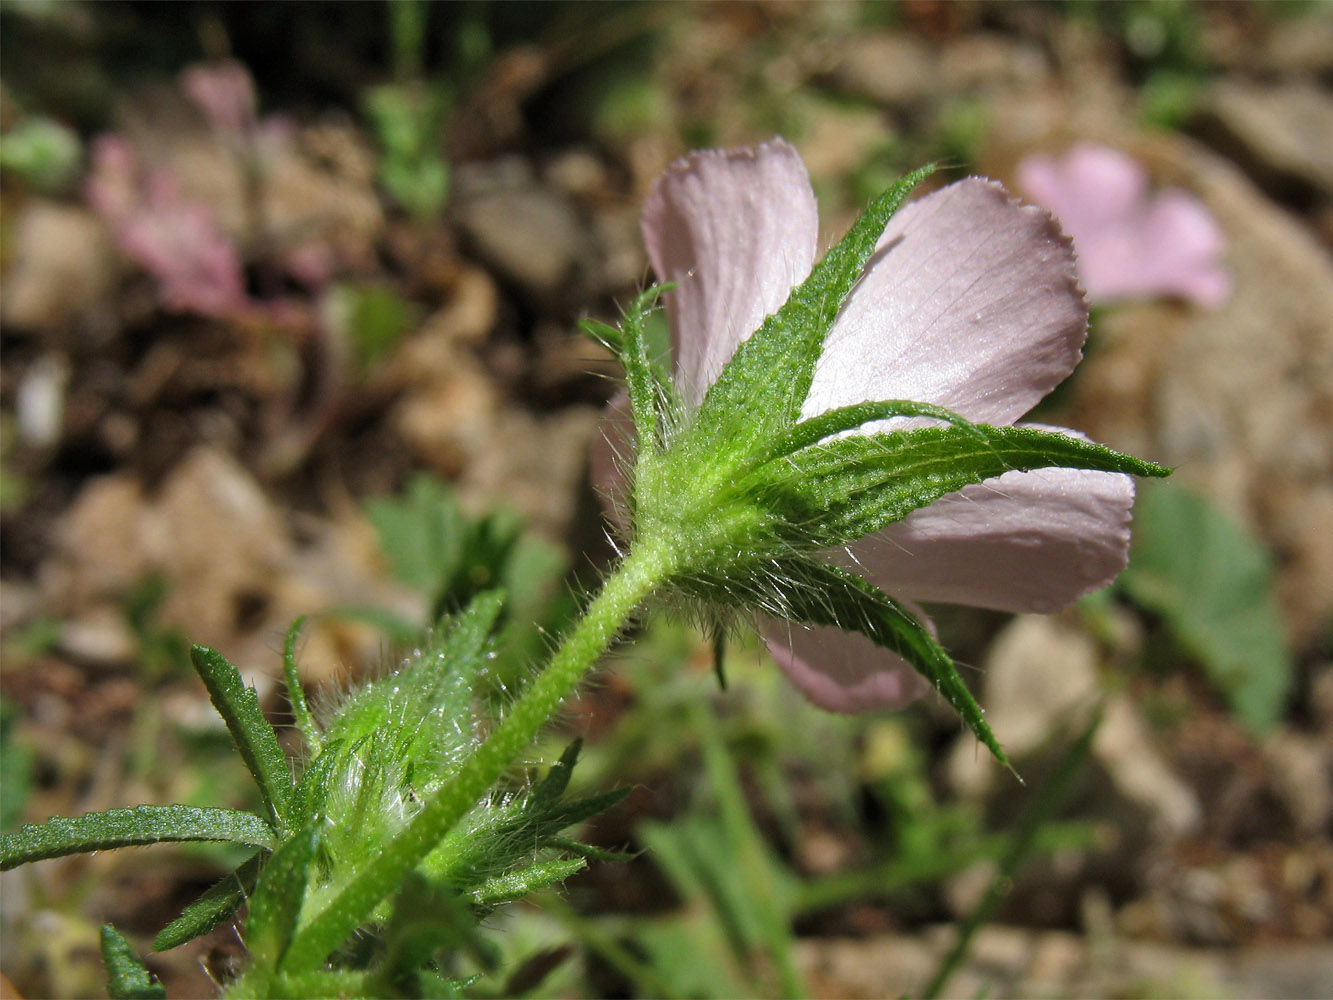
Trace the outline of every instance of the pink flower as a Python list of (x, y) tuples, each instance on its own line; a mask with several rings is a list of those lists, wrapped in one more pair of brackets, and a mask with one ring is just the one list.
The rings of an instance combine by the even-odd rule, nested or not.
[(86, 187), (89, 201), (111, 226), (120, 247), (158, 281), (160, 299), (168, 308), (213, 317), (237, 314), (249, 306), (242, 263), (235, 247), (218, 227), (208, 207), (183, 195), (172, 174), (162, 169), (144, 174), (134, 151), (120, 135), (102, 135), (92, 145), (92, 166)]
[[(975, 422), (1009, 426), (1071, 373), (1080, 358), (1088, 313), (1076, 281), (1071, 246), (1045, 211), (1015, 204), (999, 184), (972, 177), (904, 206), (890, 221), (870, 262), (830, 331), (801, 415), (872, 400), (908, 399), (946, 406)], [(696, 152), (677, 162), (659, 179), (643, 211), (642, 228), (651, 264), (660, 280), (678, 284), (664, 299), (674, 347), (674, 380), (688, 408), (697, 406), (737, 346), (780, 306), (813, 267), (818, 235), (817, 207), (806, 170), (794, 148), (779, 138), (753, 149)], [(1016, 612), (1047, 612), (1110, 582), (1127, 562), (1133, 480), (1121, 474), (1055, 469), (1009, 473), (945, 497), (835, 555), (838, 561), (899, 599), (959, 603)], [(853, 712), (902, 705), (923, 693), (928, 685), (908, 663), (857, 634), (772, 621), (761, 625), (780, 667), (812, 701), (831, 710)], [(629, 436), (615, 418), (624, 398), (612, 404), (608, 438), (594, 455), (594, 474), (611, 495), (624, 489), (611, 460)], [(876, 431), (912, 423), (894, 419), (875, 426)]]
[(1176, 296), (1208, 308), (1219, 306), (1231, 295), (1231, 277), (1219, 260), (1225, 242), (1217, 222), (1197, 199), (1181, 189), (1167, 188), (1149, 197), (1147, 171), (1128, 155), (1102, 145), (1080, 144), (1059, 161), (1043, 155), (1027, 156), (1017, 167), (1018, 182), (1029, 196), (1052, 212), (1075, 242), (1080, 277), (1093, 303), (1161, 296)]

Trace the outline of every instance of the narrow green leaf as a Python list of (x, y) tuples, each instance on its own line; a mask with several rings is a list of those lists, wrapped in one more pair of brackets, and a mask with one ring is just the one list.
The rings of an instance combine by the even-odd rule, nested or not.
[(307, 617), (301, 616), (295, 620), (289, 629), (285, 639), (283, 655), (284, 675), (290, 706), (296, 723), (303, 736), (307, 748), (312, 755), (319, 752), (321, 740), (320, 734), (308, 705), (296, 663), (296, 644)]
[(238, 671), (219, 652), (196, 644), (190, 649), (191, 660), (209, 693), (212, 703), (224, 720), (237, 748), (259, 787), (275, 827), (285, 829), (288, 822), (293, 786), (289, 763), (278, 742), (273, 727), (263, 715), (254, 689), (245, 685)]
[(113, 809), (72, 818), (54, 817), (42, 823), (24, 826), (20, 831), (0, 837), (0, 870), (8, 870), (21, 864), (71, 854), (167, 842), (202, 841), (227, 842), (270, 849), (274, 842), (274, 832), (262, 818), (248, 812), (211, 808), (199, 808), (182, 805), (156, 806), (143, 805), (132, 809)]
[(510, 873), (488, 880), (474, 892), (475, 901), (481, 905), (492, 906), (520, 899), (533, 892), (562, 882), (587, 867), (585, 858), (580, 858), (554, 860), (536, 864), (517, 872)]
[(876, 246), (886, 224), (912, 191), (935, 167), (925, 166), (903, 178), (871, 203), (844, 238), (816, 265), (805, 282), (798, 286), (778, 312), (767, 318), (758, 331), (742, 344), (706, 395), (695, 420), (699, 433), (706, 437), (734, 438), (738, 431), (757, 441), (772, 438), (774, 431), (795, 423), (809, 391), (827, 333)]
[(267, 854), (262, 850), (207, 890), (196, 900), (185, 907), (180, 916), (169, 924), (158, 934), (153, 943), (154, 951), (166, 951), (185, 943), (209, 931), (233, 915), (253, 891)]
[(862, 578), (844, 570), (802, 558), (783, 568), (785, 576), (802, 582), (784, 595), (790, 619), (858, 632), (906, 660), (953, 706), (963, 721), (1002, 765), (1010, 767), (1009, 761), (985, 720), (982, 710), (960, 676), (950, 656), (906, 608)]
[(101, 951), (108, 978), (108, 994), (112, 1000), (166, 1000), (166, 989), (152, 974), (134, 952), (128, 941), (110, 923), (101, 927)]
[(608, 792), (567, 800), (548, 810), (542, 814), (543, 828), (552, 834), (607, 811), (620, 803), (631, 792), (630, 788), (620, 788)]
[(969, 428), (927, 428), (905, 432), (846, 436), (823, 442), (777, 460), (755, 474), (757, 479), (771, 473), (777, 482), (759, 487), (771, 490), (769, 503), (796, 532), (795, 538), (809, 542), (812, 530), (817, 532), (816, 545), (838, 545), (869, 535), (950, 493), (1011, 471), (1033, 471), (1045, 468), (1075, 468), (1156, 477), (1170, 474), (1166, 468), (1076, 438), (1031, 428), (974, 425)]
[(310, 828), (296, 835), (275, 853), (264, 868), (249, 904), (248, 918), (246, 924), (246, 944), (256, 964), (262, 968), (275, 969), (279, 967), (298, 924), (301, 909), (311, 877), (311, 867), (315, 859), (319, 841), (319, 828)]
[(512, 865), (518, 856), (534, 847), (553, 846), (559, 833), (574, 825), (608, 810), (621, 802), (630, 791), (626, 788), (556, 803), (530, 811), (526, 805), (515, 809), (508, 815), (477, 827), (460, 826), (455, 828), (432, 854), (426, 866), (433, 878), (461, 888), (476, 885), (479, 877)]

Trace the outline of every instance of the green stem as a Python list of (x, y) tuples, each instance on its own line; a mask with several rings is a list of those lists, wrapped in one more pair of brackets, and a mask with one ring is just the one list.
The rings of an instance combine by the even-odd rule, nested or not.
[(320, 968), (329, 956), (439, 843), (446, 833), (500, 780), (621, 631), (637, 607), (671, 574), (673, 555), (667, 547), (641, 545), (634, 548), (614, 572), (542, 672), (525, 689), (501, 723), (430, 802), (336, 896), (315, 909), (293, 939), (280, 965), (283, 971), (294, 973)]
[(1072, 747), (1062, 756), (1053, 773), (1024, 812), (1008, 853), (1001, 861), (984, 897), (961, 926), (954, 944), (942, 960), (933, 978), (922, 992), (922, 1000), (936, 1000), (941, 994), (945, 985), (964, 960), (977, 932), (992, 919), (1021, 869), (1031, 856), (1041, 830), (1060, 805), (1066, 800), (1074, 782), (1090, 756), (1093, 741), (1102, 719), (1102, 711), (1099, 707)]

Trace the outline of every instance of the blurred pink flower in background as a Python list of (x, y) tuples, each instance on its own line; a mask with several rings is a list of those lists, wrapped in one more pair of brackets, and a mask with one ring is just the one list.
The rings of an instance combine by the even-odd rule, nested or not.
[(1207, 308), (1220, 306), (1231, 294), (1231, 277), (1220, 260), (1225, 243), (1220, 227), (1200, 201), (1182, 189), (1168, 188), (1149, 196), (1149, 177), (1144, 167), (1125, 153), (1103, 146), (1085, 143), (1075, 146), (1060, 160), (1036, 153), (1021, 161), (1017, 169), (1018, 184), (1029, 197), (1052, 212), (1074, 242), (1079, 276), (1091, 302), (1098, 304), (1137, 298), (1175, 296)]
[(163, 170), (144, 171), (133, 148), (118, 134), (101, 135), (92, 144), (92, 162), (85, 189), (89, 202), (109, 225), (120, 248), (157, 280), (160, 298), (166, 307), (213, 317), (238, 314), (251, 304), (246, 292), (242, 261), (232, 241), (221, 231), (208, 207), (183, 195), (174, 176)]
[[(870, 400), (908, 399), (939, 404), (978, 422), (1010, 426), (1069, 375), (1081, 357), (1088, 311), (1076, 283), (1071, 245), (1044, 210), (1018, 204), (995, 182), (971, 177), (904, 206), (889, 222), (874, 254), (829, 332), (802, 416)], [(750, 149), (696, 152), (678, 161), (659, 179), (643, 210), (642, 229), (652, 266), (660, 281), (678, 284), (664, 299), (672, 337), (675, 382), (688, 408), (695, 408), (736, 349), (812, 270), (819, 236), (817, 206), (806, 170), (793, 146), (780, 139)], [(945, 497), (831, 557), (899, 599), (957, 603), (1011, 611), (1049, 612), (1111, 581), (1127, 562), (1133, 483), (1125, 475), (1066, 469), (1012, 472)], [(793, 683), (816, 704), (835, 711), (856, 712), (901, 705), (923, 694), (928, 685), (908, 663), (856, 633), (771, 621), (762, 624), (772, 653)], [(609, 407), (606, 435), (593, 454), (594, 475), (611, 505), (626, 486), (613, 455), (629, 453), (633, 440), (623, 396)], [(915, 425), (894, 419), (873, 426), (875, 430)]]
[(292, 120), (282, 115), (268, 115), (261, 119), (257, 115), (257, 97), (253, 79), (247, 67), (233, 59), (197, 64), (183, 71), (180, 78), (181, 87), (186, 96), (201, 110), (215, 134), (239, 152), (256, 157), (262, 161), (272, 158), (295, 136), (296, 127)]

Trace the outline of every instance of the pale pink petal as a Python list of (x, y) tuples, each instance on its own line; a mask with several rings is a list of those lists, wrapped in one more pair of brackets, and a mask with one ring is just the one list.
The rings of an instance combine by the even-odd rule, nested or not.
[(1079, 360), (1088, 316), (1075, 276), (1072, 246), (1044, 209), (1016, 204), (998, 183), (972, 178), (954, 184), (902, 208), (888, 224), (878, 249), (831, 330), (803, 411), (806, 416), (868, 400), (905, 399), (941, 404), (979, 422), (1007, 424), (1021, 416), (1067, 377)]
[(697, 406), (738, 345), (786, 301), (793, 287), (806, 278), (813, 264), (818, 234), (817, 206), (805, 167), (793, 146), (777, 138), (753, 149), (698, 151), (675, 162), (657, 182), (642, 212), (642, 230), (652, 267), (659, 280), (679, 285), (665, 300), (672, 333), (677, 385), (688, 406)]
[(1231, 277), (1219, 258), (1225, 246), (1225, 239), (1216, 221), (1203, 205), (1191, 195), (1178, 189), (1166, 189), (1158, 195), (1146, 212), (1141, 227), (1144, 246), (1154, 249), (1152, 265), (1158, 288), (1210, 308), (1220, 305), (1231, 295)]
[(858, 633), (842, 631), (836, 628), (771, 621), (763, 629), (766, 644), (775, 661), (798, 690), (816, 705), (834, 712), (857, 713), (901, 707), (921, 697), (930, 685), (904, 660)]
[(1081, 251), (1083, 239), (1121, 221), (1136, 210), (1148, 187), (1148, 172), (1135, 160), (1123, 152), (1104, 146), (1085, 143), (1074, 146), (1060, 161), (1040, 154), (1025, 158), (1016, 169), (1019, 186), (1035, 201), (1053, 213)]
[(1120, 474), (1071, 469), (1048, 469), (1029, 472), (1012, 472), (951, 494), (910, 514), (902, 521), (849, 547), (847, 564), (890, 595), (913, 600), (961, 604), (1014, 612), (1049, 613), (1111, 582), (1126, 565), (1130, 538), (1129, 525), (1134, 493), (1133, 478)]
[(1076, 246), (1079, 274), (1090, 301), (1101, 303), (1173, 294), (1207, 307), (1219, 306), (1230, 294), (1232, 280), (1219, 258), (1224, 245), (1223, 233), (1202, 203), (1184, 191), (1169, 189), (1149, 198), (1147, 172), (1136, 160), (1117, 150), (1085, 144), (1076, 147), (1058, 162), (1044, 156), (1027, 157), (1017, 168), (1019, 183), (1027, 194), (1053, 212)]

